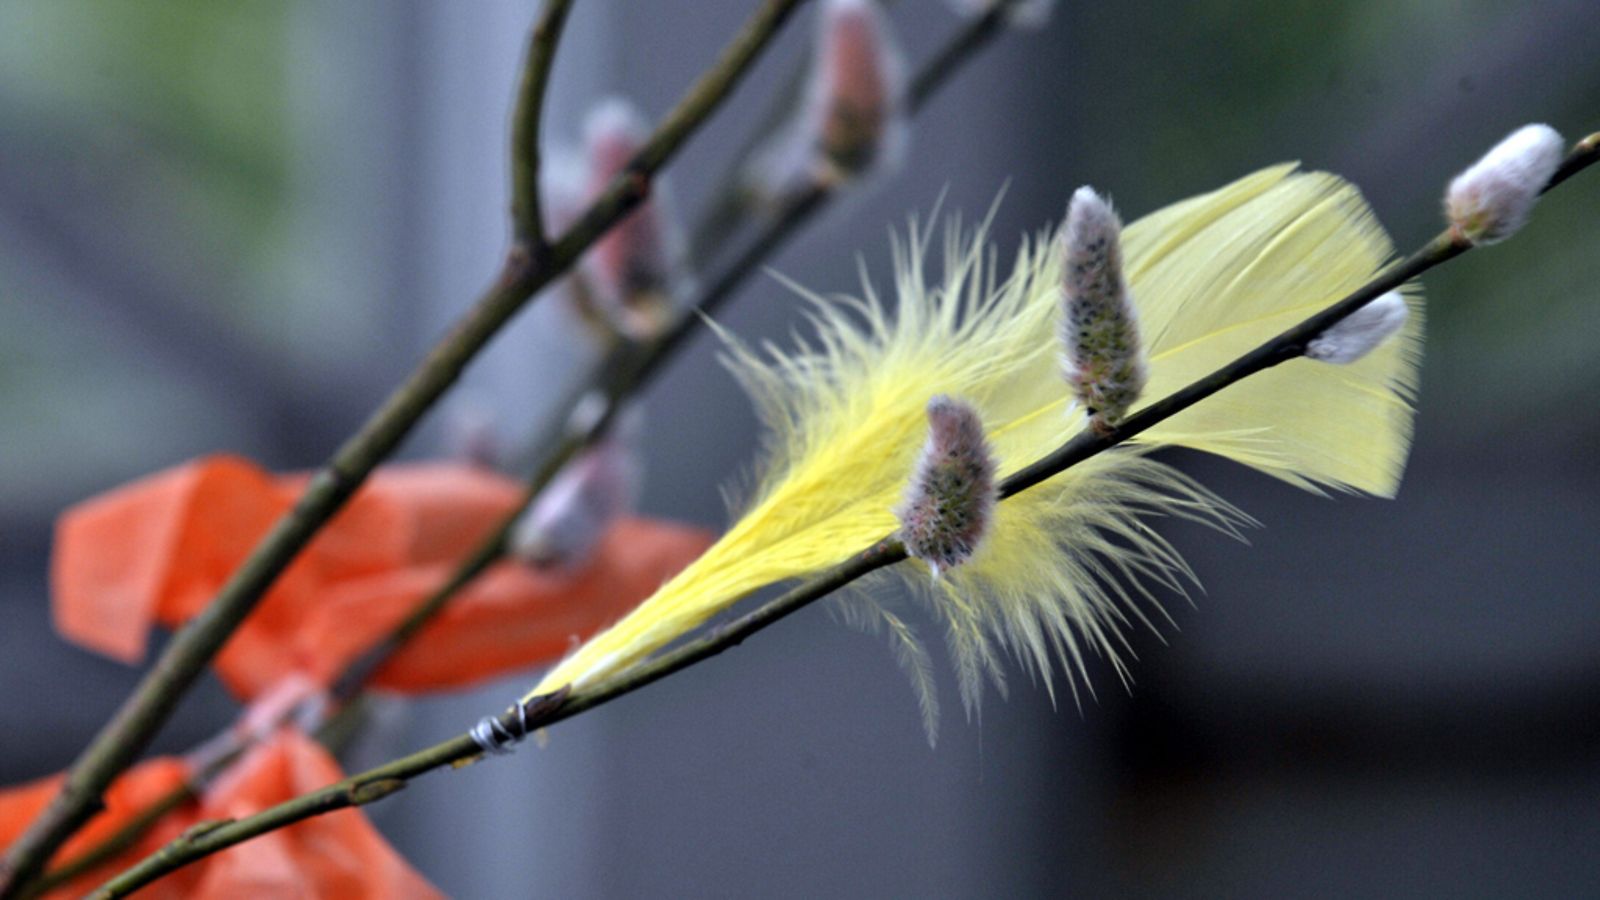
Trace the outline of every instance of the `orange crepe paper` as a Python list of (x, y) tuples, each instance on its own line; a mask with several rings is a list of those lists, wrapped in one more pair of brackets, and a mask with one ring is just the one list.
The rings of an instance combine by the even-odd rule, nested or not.
[[(242, 897), (326, 898), (330, 900), (418, 900), (443, 896), (392, 849), (359, 809), (346, 809), (315, 817), (252, 839), (200, 862), (199, 879), (192, 896), (200, 900), (230, 900)], [(319, 745), (295, 729), (284, 729), (268, 742), (253, 749), (206, 791), (200, 815), (201, 820), (242, 818), (344, 778), (335, 760)]]
[[(114, 782), (104, 797), (105, 807), (54, 855), (52, 865), (73, 859), (95, 847), (165, 795), (188, 781), (188, 766), (175, 758), (157, 758), (138, 764)], [(191, 802), (179, 807), (151, 828), (135, 845), (111, 860), (43, 895), (49, 899), (82, 897), (111, 876), (168, 843), (197, 821), (197, 803)], [(10, 846), (58, 793), (66, 776), (58, 774), (0, 790), (0, 850)], [(141, 900), (165, 900), (186, 897), (198, 874), (186, 870), (155, 884), (140, 894)]]
[[(647, 520), (627, 519), (613, 524), (590, 563), (576, 570), (535, 570), (511, 561), (494, 566), (473, 582), (377, 673), (373, 686), (409, 693), (465, 686), (500, 674), (559, 659), (586, 638), (620, 618), (705, 550), (712, 538), (702, 530)], [(450, 566), (435, 566), (345, 582), (327, 595), (326, 602), (311, 613), (299, 634), (326, 660), (348, 657), (372, 644), (449, 575)]]
[[(472, 466), (438, 463), (393, 465), (378, 470), (288, 569), (219, 654), (213, 665), (230, 690), (247, 701), (296, 671), (325, 686), (359, 655), (374, 645), (517, 505), (524, 489), (512, 479)], [(305, 475), (275, 476), (240, 458), (212, 455), (145, 478), (74, 506), (59, 519), (52, 565), (53, 605), (57, 629), (70, 641), (129, 663), (142, 659), (152, 626), (177, 627), (199, 612), (308, 483)], [(507, 562), (486, 573), (380, 673), (378, 684), (412, 693), (452, 687), (556, 659), (575, 643), (621, 616), (706, 548), (711, 538), (699, 529), (631, 518), (615, 524), (593, 559), (573, 572), (538, 572)]]
[[(333, 900), (372, 898), (437, 898), (443, 896), (393, 850), (359, 810), (349, 809), (313, 818), (240, 844), (165, 876), (137, 893), (142, 900), (232, 900), (243, 897), (286, 897)], [(284, 729), (249, 752), (214, 783), (198, 802), (186, 803), (164, 817), (131, 848), (114, 859), (46, 894), (48, 898), (80, 897), (200, 822), (247, 816), (344, 778), (336, 762), (324, 749), (295, 729)], [(159, 758), (138, 765), (115, 782), (106, 797), (106, 808), (59, 851), (54, 861), (69, 860), (96, 845), (188, 778), (189, 765), (179, 759)], [(64, 776), (56, 775), (0, 792), (0, 850), (15, 839), (56, 793)]]

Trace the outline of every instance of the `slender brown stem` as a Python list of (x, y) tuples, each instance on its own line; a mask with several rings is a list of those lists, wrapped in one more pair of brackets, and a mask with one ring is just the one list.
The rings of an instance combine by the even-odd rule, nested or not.
[[(475, 759), (481, 752), (471, 735), (462, 735), (243, 819), (198, 826), (105, 884), (91, 896), (98, 898), (122, 897), (183, 866), (247, 840), (321, 814), (370, 803), (401, 790), (412, 779), (432, 771)], [(603, 682), (582, 693), (560, 692), (530, 701), (524, 708), (528, 724), (540, 727), (561, 721), (738, 644), (745, 637), (855, 579), (904, 558), (904, 549), (895, 541), (885, 541), (786, 593), (783, 597), (702, 638), (689, 643), (618, 678)], [(510, 710), (502, 716), (502, 723), (516, 725), (518, 714)]]
[(995, 4), (959, 33), (957, 39), (944, 46), (940, 52), (921, 69), (909, 87), (907, 95), (908, 111), (916, 112), (974, 55), (979, 51), (997, 34), (1003, 31), (1006, 25), (1006, 17), (1015, 0)]
[(1591, 134), (1580, 140), (1566, 157), (1548, 183), (1541, 190), (1541, 194), (1546, 193), (1558, 186), (1577, 173), (1600, 159), (1600, 131)]
[(514, 245), (500, 274), (482, 298), (316, 475), (296, 506), (278, 521), (207, 607), (179, 631), (133, 693), (72, 765), (60, 793), (9, 850), (0, 866), (0, 898), (7, 897), (38, 874), (52, 853), (97, 810), (106, 787), (137, 758), (192, 684), (285, 568), (455, 381), (478, 352), (535, 293), (570, 268), (588, 247), (648, 195), (653, 177), (731, 92), (780, 27), (804, 0), (766, 0), (715, 62), (668, 115), (638, 153), (580, 220), (551, 247)]
[(573, 0), (547, 0), (544, 9), (531, 34), (527, 60), (522, 70), (512, 122), (511, 149), (511, 176), (512, 182), (511, 215), (514, 239), (531, 247), (542, 248), (546, 244), (539, 184), (541, 160), (540, 141), (542, 110), (556, 50)]
[[(141, 810), (105, 839), (44, 873), (19, 891), (20, 899), (41, 896), (105, 864), (132, 847), (168, 814), (199, 798), (206, 786), (228, 769), (255, 746), (277, 731), (279, 727), (297, 720), (302, 709), (296, 706), (287, 709), (271, 727), (244, 733), (232, 729), (221, 736), (231, 740), (223, 752), (214, 753), (202, 762), (198, 762), (186, 781), (173, 787)], [(337, 756), (359, 729), (369, 710), (364, 693), (344, 698), (335, 690), (334, 701), (341, 701), (335, 714), (323, 721), (314, 731), (315, 739)]]
[(799, 60), (775, 94), (761, 120), (748, 134), (725, 168), (725, 173), (712, 196), (704, 205), (700, 215), (690, 233), (687, 256), (692, 266), (705, 266), (716, 259), (718, 254), (750, 219), (750, 198), (744, 174), (750, 162), (772, 136), (789, 123), (796, 114), (812, 61), (808, 54)]
[[(793, 71), (759, 126), (753, 130), (733, 159), (727, 176), (722, 179), (719, 190), (708, 203), (690, 238), (690, 259), (698, 261), (708, 260), (747, 221), (749, 210), (743, 171), (765, 140), (784, 126), (794, 114), (802, 96), (810, 60), (805, 60)], [(915, 116), (938, 91), (991, 41), (1005, 30), (1007, 12), (1019, 0), (1001, 0), (958, 32), (918, 69), (905, 93), (905, 112), (908, 117)], [(792, 198), (779, 219), (796, 203)], [(895, 0), (883, 0), (882, 6), (892, 7)]]
[[(1276, 336), (1201, 379), (1152, 404), (1103, 434), (1088, 429), (1042, 458), (1005, 478), (999, 488), (1002, 500), (1033, 487), (1073, 465), (1128, 440), (1236, 382), (1303, 354), (1306, 343), (1382, 294), (1473, 248), (1443, 232), (1404, 260), (1395, 263), (1342, 300)], [(705, 634), (593, 686), (538, 696), (499, 715), (499, 723), (508, 733), (521, 734), (553, 724), (641, 688), (721, 652), (805, 606), (874, 571), (906, 559), (905, 547), (891, 534), (777, 598)], [(93, 896), (117, 898), (193, 861), (259, 835), (329, 811), (361, 805), (400, 790), (411, 779), (433, 770), (473, 760), (482, 753), (470, 733), (462, 735), (240, 820), (220, 824), (174, 842), (108, 882)], [(1600, 139), (1593, 135), (1576, 145), (1546, 191), (1600, 159)]]

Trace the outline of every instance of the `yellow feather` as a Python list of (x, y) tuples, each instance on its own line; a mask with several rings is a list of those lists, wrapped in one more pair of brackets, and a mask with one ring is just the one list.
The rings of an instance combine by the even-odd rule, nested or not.
[[(1147, 400), (1158, 399), (1210, 372), (1361, 286), (1393, 253), (1392, 245), (1353, 186), (1327, 173), (1292, 174), (1292, 165), (1260, 171), (1220, 190), (1169, 207), (1130, 226), (1125, 233), (1125, 252), (1152, 358)], [(1421, 302), (1411, 302), (1412, 313), (1402, 333), (1353, 365), (1335, 367), (1300, 359), (1241, 382), (1144, 434), (1146, 442), (1184, 445), (1232, 458), (1304, 487), (1320, 484), (1392, 497), (1397, 489), (1409, 446), (1421, 344)]]
[[(895, 315), (867, 287), (865, 300), (827, 300), (805, 292), (816, 336), (793, 352), (767, 345), (760, 353), (728, 336), (730, 364), (758, 405), (769, 432), (762, 477), (747, 511), (708, 552), (611, 629), (593, 638), (547, 675), (533, 694), (588, 683), (629, 668), (763, 586), (816, 572), (896, 529), (895, 507), (924, 437), (927, 398), (942, 393), (964, 398), (982, 413), (1002, 474), (1026, 465), (1087, 426), (1058, 372), (1054, 334), (1062, 260), (1047, 236), (1024, 246), (1009, 277), (997, 284), (982, 228), (969, 238), (950, 228), (942, 276), (930, 284), (922, 270), (928, 235), (913, 225), (909, 245), (896, 244)], [(1420, 341), (1420, 315), (1413, 315), (1403, 334), (1355, 364), (1337, 367), (1298, 359), (1256, 376), (1145, 433), (1138, 444), (1102, 454), (1000, 504), (988, 534), (971, 560), (934, 583), (920, 562), (894, 567), (927, 598), (951, 648), (969, 715), (986, 676), (1002, 687), (1001, 651), (1009, 651), (1049, 686), (1053, 670), (1064, 670), (1075, 697), (1090, 655), (1105, 656), (1122, 676), (1123, 628), (1156, 607), (1147, 581), (1178, 589), (1193, 576), (1174, 549), (1140, 518), (1171, 514), (1233, 531), (1248, 518), (1185, 476), (1145, 455), (1152, 447), (1178, 444), (1216, 453), (1300, 485), (1394, 493), (1407, 451)], [(1161, 398), (1344, 295), (1374, 275), (1391, 253), (1390, 244), (1354, 188), (1333, 176), (1280, 165), (1165, 209), (1128, 226), (1123, 239), (1128, 273), (1150, 357), (1150, 382), (1142, 403)], [(925, 685), (924, 660), (903, 621), (883, 610), (884, 621)], [(923, 698), (931, 734), (936, 705)]]

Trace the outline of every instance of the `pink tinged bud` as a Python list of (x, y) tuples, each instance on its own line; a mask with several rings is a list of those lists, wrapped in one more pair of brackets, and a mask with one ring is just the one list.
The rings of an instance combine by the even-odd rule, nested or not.
[(848, 181), (893, 164), (902, 153), (908, 131), (904, 113), (904, 62), (876, 0), (826, 0), (821, 11), (814, 54), (802, 106), (792, 120), (776, 131), (754, 155), (744, 178), (753, 197), (765, 203), (775, 203), (818, 184)]
[(821, 159), (836, 175), (846, 177), (861, 174), (882, 160), (891, 129), (900, 127), (903, 64), (876, 0), (830, 0), (823, 8), (817, 60), (810, 99), (813, 134)]
[[(1056, 0), (1011, 0), (1006, 6), (1004, 13), (1007, 23), (1014, 26), (1026, 28), (1039, 28), (1048, 23)], [(946, 0), (957, 13), (967, 16), (974, 17), (986, 14), (1006, 0)]]
[(1399, 292), (1391, 291), (1376, 298), (1326, 330), (1306, 345), (1305, 356), (1319, 361), (1337, 364), (1349, 364), (1361, 359), (1401, 329), (1407, 320), (1409, 313), (1407, 304)]
[[(600, 239), (584, 258), (583, 270), (593, 303), (620, 332), (638, 341), (656, 336), (671, 322), (675, 310), (674, 287), (682, 242), (658, 185), (654, 193)], [(630, 104), (616, 98), (602, 103), (589, 114), (584, 130), (588, 169), (587, 197), (592, 203), (640, 151), (650, 132), (646, 121)]]
[(996, 467), (979, 415), (972, 407), (952, 397), (937, 395), (927, 405), (929, 432), (896, 515), (900, 522), (899, 535), (910, 555), (927, 563), (936, 579), (942, 570), (958, 566), (971, 557), (990, 526), (997, 497), (995, 478)]
[(1121, 223), (1111, 206), (1087, 185), (1077, 190), (1071, 200), (1061, 238), (1063, 253), (1062, 319), (1060, 325), (1063, 373), (1097, 427), (1118, 424), (1138, 398), (1148, 379), (1134, 305), (1123, 273), (1120, 240)]
[(640, 467), (635, 456), (622, 441), (612, 438), (581, 453), (549, 485), (515, 527), (510, 540), (511, 553), (523, 562), (539, 567), (575, 568), (587, 561), (613, 522), (633, 509), (639, 489)]
[(1479, 161), (1452, 180), (1445, 195), (1445, 211), (1453, 232), (1472, 244), (1492, 244), (1510, 237), (1524, 225), (1539, 195), (1563, 161), (1565, 145), (1561, 135), (1547, 125), (1535, 124), (1518, 129), (1495, 146)]

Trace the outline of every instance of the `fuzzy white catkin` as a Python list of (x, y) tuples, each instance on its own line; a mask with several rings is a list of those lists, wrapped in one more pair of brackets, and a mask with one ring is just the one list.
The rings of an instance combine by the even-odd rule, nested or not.
[(930, 430), (896, 514), (901, 523), (900, 534), (910, 555), (927, 563), (936, 580), (942, 571), (961, 565), (972, 556), (991, 524), (996, 496), (994, 460), (979, 413), (966, 402), (942, 394), (931, 398), (926, 408)]
[(1107, 424), (1117, 424), (1140, 396), (1148, 377), (1135, 309), (1122, 265), (1121, 223), (1110, 203), (1086, 185), (1073, 193), (1060, 239), (1063, 249), (1062, 313), (1059, 327), (1064, 375), (1087, 410)]
[(1305, 354), (1309, 358), (1333, 364), (1350, 364), (1364, 357), (1403, 327), (1409, 315), (1408, 305), (1402, 295), (1396, 291), (1391, 291), (1374, 299), (1308, 343)]
[(1492, 244), (1509, 238), (1525, 224), (1540, 193), (1558, 168), (1564, 156), (1565, 143), (1560, 134), (1546, 124), (1531, 124), (1514, 131), (1477, 162), (1452, 180), (1445, 195), (1446, 215), (1452, 227), (1474, 244)]

